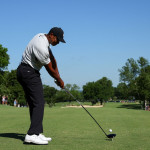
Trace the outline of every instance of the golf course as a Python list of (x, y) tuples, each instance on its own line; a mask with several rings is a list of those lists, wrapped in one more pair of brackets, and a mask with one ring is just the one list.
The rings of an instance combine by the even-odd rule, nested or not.
[(50, 108), (46, 105), (43, 124), (44, 128), (44, 132), (45, 136), (50, 136), (53, 140), (47, 145), (31, 145), (23, 144), (24, 138), (29, 126), (30, 122), (28, 112), (28, 108), (19, 108), (10, 106), (0, 105), (0, 116), (1, 120), (0, 127), (0, 150), (63, 150), (124, 150), (150, 150), (150, 144), (149, 140), (150, 136), (150, 121), (149, 117), (150, 115), (150, 111), (145, 111), (141, 109), (139, 104), (131, 103), (121, 104), (123, 103), (106, 103), (104, 107), (100, 108), (87, 108), (87, 109), (102, 127), (108, 135), (110, 134), (109, 129), (112, 129), (112, 133), (118, 134), (112, 141), (107, 139), (105, 135), (102, 131), (87, 113), (81, 108), (75, 108), (61, 107), (61, 105), (57, 105), (54, 107)]

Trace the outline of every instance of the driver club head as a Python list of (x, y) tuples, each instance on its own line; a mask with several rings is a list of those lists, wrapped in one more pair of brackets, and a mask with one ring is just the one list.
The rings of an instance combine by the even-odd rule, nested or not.
[(110, 139), (111, 139), (115, 137), (117, 135), (115, 134), (110, 134), (106, 136)]

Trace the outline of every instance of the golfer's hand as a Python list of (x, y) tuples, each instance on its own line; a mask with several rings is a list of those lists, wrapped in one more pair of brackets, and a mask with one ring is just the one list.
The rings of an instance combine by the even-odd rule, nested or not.
[(55, 82), (59, 87), (60, 85), (60, 88), (64, 89), (64, 83), (62, 79), (61, 78), (57, 78), (59, 79), (55, 80)]

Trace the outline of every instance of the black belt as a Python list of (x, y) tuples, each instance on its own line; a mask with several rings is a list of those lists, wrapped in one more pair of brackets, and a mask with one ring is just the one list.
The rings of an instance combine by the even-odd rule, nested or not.
[(28, 66), (32, 68), (30, 65), (25, 63), (21, 63), (22, 66)]
[(27, 66), (33, 69), (36, 73), (40, 74), (39, 71), (33, 68), (28, 64), (24, 63), (21, 63), (22, 66)]

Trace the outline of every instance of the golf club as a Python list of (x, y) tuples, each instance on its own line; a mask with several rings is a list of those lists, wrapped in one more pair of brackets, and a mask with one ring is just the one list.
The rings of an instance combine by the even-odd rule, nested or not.
[(115, 134), (109, 134), (107, 135), (105, 131), (103, 129), (95, 119), (89, 112), (77, 99), (65, 88), (64, 89), (66, 92), (67, 93), (81, 106), (91, 117), (100, 128), (106, 136), (107, 138), (112, 139), (117, 135)]

